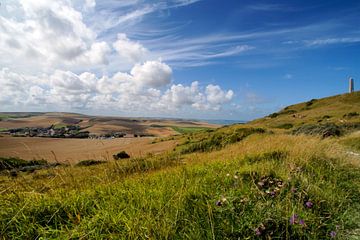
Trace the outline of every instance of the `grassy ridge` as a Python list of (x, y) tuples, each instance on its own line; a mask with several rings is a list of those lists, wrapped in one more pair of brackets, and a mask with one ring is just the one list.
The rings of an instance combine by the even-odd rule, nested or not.
[(257, 119), (251, 122), (252, 125), (264, 127), (275, 128), (273, 129), (280, 128), (290, 129), (293, 127), (297, 127), (306, 124), (331, 123), (339, 124), (355, 122), (360, 122), (360, 91), (349, 94), (345, 94), (319, 99), (313, 99), (306, 102), (293, 105), (286, 107), (278, 112), (271, 114), (264, 118)]

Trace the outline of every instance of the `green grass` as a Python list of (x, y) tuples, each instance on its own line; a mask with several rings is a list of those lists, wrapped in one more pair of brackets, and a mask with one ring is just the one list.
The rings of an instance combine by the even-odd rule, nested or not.
[[(330, 231), (336, 231), (339, 239), (348, 239), (352, 236), (350, 230), (359, 227), (357, 222), (348, 219), (353, 217), (351, 210), (358, 208), (360, 177), (360, 170), (340, 159), (326, 157), (323, 152), (307, 153), (296, 153), (283, 149), (273, 152), (265, 152), (260, 155), (249, 155), (169, 168), (146, 174), (141, 174), (137, 171), (118, 182), (116, 175), (111, 176), (106, 182), (67, 187), (65, 179), (57, 179), (57, 174), (45, 179), (37, 177), (35, 181), (30, 175), (25, 175), (28, 191), (20, 190), (7, 191), (0, 196), (0, 232), (3, 237), (13, 239), (57, 238), (62, 239), (80, 238), (95, 239), (230, 239), (255, 239), (257, 228), (261, 233), (260, 239), (330, 239)], [(107, 169), (109, 173), (116, 170), (116, 165), (91, 166), (95, 170)], [(40, 184), (44, 187), (54, 187), (47, 190), (31, 191), (31, 185)], [(289, 220), (294, 214), (298, 215), (298, 221), (292, 225)], [(55, 180), (66, 185), (62, 187), (49, 184)], [(314, 204), (311, 208), (305, 207), (308, 200)], [(304, 225), (299, 224), (300, 219), (304, 220)], [(289, 163), (295, 164), (290, 168)]]
[(68, 125), (65, 124), (57, 124), (52, 127), (55, 129), (67, 128), (65, 127)]
[(202, 127), (184, 127), (172, 126), (171, 128), (175, 131), (181, 134), (192, 133), (202, 131), (208, 130), (210, 128)]
[(0, 128), (0, 132), (3, 132), (9, 130), (6, 128)]
[[(175, 149), (167, 153), (107, 162), (100, 164), (96, 161), (83, 161), (83, 167), (70, 166), (36, 170), (32, 173), (20, 172), (17, 177), (7, 174), (0, 174), (0, 238), (7, 239), (331, 239), (331, 232), (336, 233), (335, 239), (359, 239), (360, 225), (360, 162), (347, 152), (359, 149), (359, 135), (346, 133), (358, 131), (359, 124), (355, 115), (340, 124), (344, 114), (359, 111), (360, 94), (357, 92), (290, 106), (272, 116), (243, 125), (237, 125), (211, 130), (191, 132), (171, 138), (179, 144)], [(285, 123), (293, 124), (295, 130), (305, 134), (294, 135), (287, 134), (285, 130), (271, 127)], [(330, 138), (321, 138), (327, 131), (340, 129), (342, 133)], [(300, 113), (302, 118), (292, 116)], [(325, 124), (317, 123), (322, 118)]]
[(249, 123), (254, 126), (274, 128), (284, 123), (292, 124), (294, 127), (298, 127), (304, 124), (316, 124), (317, 122), (336, 123), (336, 124), (343, 121), (348, 122), (359, 122), (360, 118), (358, 114), (360, 113), (360, 91), (354, 92), (355, 93), (338, 95), (320, 99), (313, 99), (309, 101), (289, 106), (275, 113), (268, 115), (268, 117), (257, 119)]
[(345, 145), (356, 151), (359, 151), (360, 153), (360, 137), (352, 137), (345, 139), (341, 142)]

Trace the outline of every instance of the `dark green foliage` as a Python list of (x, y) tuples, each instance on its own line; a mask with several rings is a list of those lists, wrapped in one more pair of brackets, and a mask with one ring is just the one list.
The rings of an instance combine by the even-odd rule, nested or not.
[(311, 100), (305, 103), (306, 107), (309, 107), (314, 104), (315, 101), (317, 101), (317, 99), (311, 99)]
[(348, 132), (352, 132), (358, 130), (360, 130), (360, 122), (354, 122), (352, 123), (346, 123), (339, 125), (344, 131)]
[(78, 166), (88, 166), (101, 164), (106, 163), (105, 161), (95, 160), (83, 160), (79, 162), (75, 165)]
[(318, 135), (324, 138), (334, 136), (340, 136), (342, 133), (342, 129), (338, 126), (332, 123), (329, 123), (325, 124), (309, 124), (301, 126), (291, 132), (295, 135), (303, 134), (310, 135)]
[(277, 118), (275, 117), (279, 116), (279, 113), (273, 113), (267, 116), (271, 118)]
[(0, 158), (0, 171), (3, 170), (22, 169), (20, 168), (35, 166), (43, 166), (48, 165), (47, 161), (45, 160), (33, 160), (29, 161), (18, 158), (12, 157), (7, 158), (1, 157)]
[(281, 124), (275, 127), (276, 128), (284, 129), (288, 129), (293, 128), (293, 124), (289, 123), (283, 123), (285, 124)]
[(267, 117), (271, 118), (275, 118), (281, 115), (293, 114), (297, 112), (296, 110), (286, 108), (280, 111), (281, 112), (276, 112), (269, 115)]
[(261, 128), (239, 128), (231, 132), (223, 132), (219, 131), (208, 134), (206, 137), (195, 142), (185, 144), (181, 150), (181, 153), (204, 152), (214, 150), (218, 150), (230, 144), (238, 142), (242, 140), (248, 136), (252, 134), (259, 133), (263, 133), (266, 131)]
[(280, 115), (291, 114), (297, 113), (297, 111), (292, 109), (285, 109), (280, 112), (279, 113)]
[(113, 155), (114, 159), (116, 160), (130, 158), (130, 155), (125, 152), (126, 151), (122, 151), (120, 152), (115, 155)]
[(89, 132), (88, 131), (84, 131), (82, 132), (78, 132), (73, 135), (73, 138), (88, 138), (89, 136)]
[(348, 113), (343, 115), (344, 118), (350, 118), (359, 116), (359, 113), (357, 112), (350, 112)]

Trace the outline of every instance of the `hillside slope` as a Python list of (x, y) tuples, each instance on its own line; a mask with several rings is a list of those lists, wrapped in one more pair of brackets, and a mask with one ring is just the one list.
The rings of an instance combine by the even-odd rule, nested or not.
[[(188, 133), (174, 138), (180, 143), (173, 151), (160, 155), (109, 162), (93, 166), (62, 166), (30, 172), (18, 172), (14, 170), (0, 173), (0, 238), (9, 239), (225, 239), (360, 239), (360, 155), (356, 155), (360, 137), (356, 130), (339, 136), (323, 138), (316, 136), (290, 134), (286, 131), (274, 131), (271, 125), (291, 120), (295, 127), (308, 124), (322, 125), (318, 118), (326, 114), (337, 124), (350, 112), (359, 112), (359, 92), (350, 96), (344, 95), (318, 100), (306, 107), (306, 103), (294, 105), (287, 108), (307, 115), (300, 120), (284, 114), (271, 118), (260, 119), (244, 125), (234, 125), (217, 129)], [(350, 116), (348, 121), (354, 123), (359, 122), (358, 116)], [(165, 142), (169, 139), (158, 139)]]
[(341, 124), (346, 123), (359, 122), (360, 118), (360, 91), (349, 94), (345, 94), (319, 99), (313, 99), (306, 102), (289, 106), (276, 113), (270, 114), (269, 116), (255, 120), (250, 122), (251, 125), (265, 126), (271, 128), (288, 128), (297, 127), (306, 124), (329, 123)]

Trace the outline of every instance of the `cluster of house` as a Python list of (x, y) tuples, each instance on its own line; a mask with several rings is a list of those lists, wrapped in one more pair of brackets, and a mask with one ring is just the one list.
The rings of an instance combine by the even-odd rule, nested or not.
[(53, 125), (45, 128), (41, 127), (29, 127), (9, 129), (6, 131), (2, 131), (2, 134), (7, 134), (11, 135), (15, 137), (39, 137), (62, 138), (79, 138), (102, 139), (108, 139), (128, 137), (152, 137), (155, 135), (140, 133), (142, 134), (133, 134), (118, 132), (113, 132), (100, 135), (93, 134), (88, 131), (81, 131), (83, 130), (80, 126), (76, 125), (60, 126)]
[(87, 131), (79, 131), (81, 130), (80, 126), (75, 125), (71, 125), (62, 127), (58, 127), (53, 125), (52, 126), (44, 128), (40, 127), (30, 127), (18, 128), (10, 129), (7, 131), (2, 133), (7, 133), (13, 136), (18, 137), (43, 137), (64, 138), (88, 138), (89, 136), (89, 132)]
[(91, 139), (108, 139), (121, 138), (125, 138), (142, 137), (154, 137), (154, 135), (150, 134), (134, 134), (126, 133), (114, 132), (110, 132), (112, 133), (101, 134), (103, 135), (90, 134), (89, 137)]

